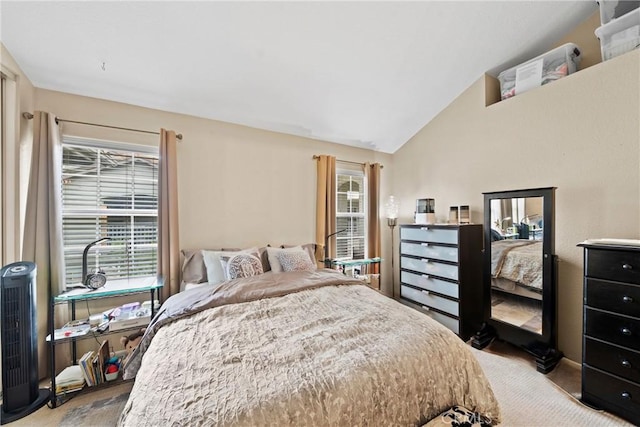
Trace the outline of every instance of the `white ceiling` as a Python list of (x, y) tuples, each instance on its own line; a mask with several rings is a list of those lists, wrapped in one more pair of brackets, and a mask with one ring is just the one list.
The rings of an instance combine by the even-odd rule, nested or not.
[(122, 102), (393, 153), (485, 72), (493, 74), (551, 49), (553, 43), (597, 9), (596, 1), (587, 1), (355, 2), (149, 2), (129, 1), (107, 2), (18, 2), (0, 1), (0, 39), (36, 87)]

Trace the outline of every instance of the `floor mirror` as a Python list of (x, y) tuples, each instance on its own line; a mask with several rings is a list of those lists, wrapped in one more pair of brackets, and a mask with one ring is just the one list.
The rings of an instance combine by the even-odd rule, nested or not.
[(484, 255), (483, 278), (483, 305), (485, 320), (483, 327), (473, 338), (472, 345), (476, 348), (483, 348), (496, 338), (520, 346), (535, 357), (538, 371), (548, 373), (553, 369), (563, 355), (556, 348), (557, 325), (556, 320), (556, 257), (554, 253), (554, 205), (555, 187), (484, 193)]

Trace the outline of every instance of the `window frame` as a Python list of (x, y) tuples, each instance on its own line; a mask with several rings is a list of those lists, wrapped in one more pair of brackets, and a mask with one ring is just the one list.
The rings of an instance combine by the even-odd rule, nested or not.
[[(61, 201), (63, 236), (63, 256), (67, 269), (65, 281), (78, 282), (74, 276), (77, 273), (69, 273), (68, 253), (81, 253), (85, 246), (81, 246), (77, 244), (66, 244), (64, 225), (65, 218), (97, 218), (100, 223), (100, 216), (105, 220), (105, 228), (109, 228), (107, 217), (122, 218), (134, 226), (129, 226), (130, 238), (125, 238), (124, 250), (126, 254), (126, 266), (120, 270), (115, 278), (119, 279), (135, 277), (148, 277), (152, 274), (136, 274), (136, 269), (131, 267), (135, 265), (131, 259), (131, 253), (137, 249), (155, 249), (155, 259), (157, 260), (159, 248), (157, 231), (155, 237), (155, 243), (143, 243), (135, 244), (132, 248), (131, 243), (136, 235), (136, 225), (135, 218), (144, 217), (155, 218), (157, 230), (158, 212), (158, 205), (153, 209), (143, 208), (137, 209), (134, 202), (128, 208), (101, 208), (65, 207), (64, 197)], [(159, 148), (155, 146), (73, 136), (62, 135), (62, 153), (68, 147), (120, 152), (129, 155), (139, 155), (151, 157), (159, 161)], [(100, 250), (98, 246), (89, 252), (88, 270), (97, 267), (90, 262), (92, 258), (96, 264), (99, 257)], [(159, 164), (153, 186), (157, 195), (159, 196)], [(65, 160), (63, 154), (62, 159), (63, 177), (60, 185), (64, 186), (64, 165)], [(101, 176), (102, 169), (99, 165), (96, 170), (96, 177)], [(155, 270), (153, 276), (157, 275), (157, 262), (153, 263)], [(107, 253), (109, 247), (104, 247), (103, 253)], [(123, 250), (121, 245), (113, 251)], [(77, 266), (73, 264), (73, 271), (77, 270)], [(96, 240), (101, 237), (96, 236), (91, 240)], [(135, 162), (131, 164), (135, 171)], [(130, 182), (135, 183), (133, 176)], [(135, 193), (131, 193), (134, 201)], [(61, 194), (65, 194), (63, 188)], [(109, 278), (109, 270), (106, 274)], [(106, 183), (100, 181), (101, 185)]]
[[(340, 261), (366, 259), (368, 244), (368, 232), (367, 234), (369, 220), (368, 215), (368, 186), (367, 177), (362, 168), (351, 168), (341, 165), (336, 168), (336, 191), (335, 195), (336, 217), (336, 231), (342, 229), (337, 225), (340, 218), (363, 218), (364, 220), (362, 237), (358, 236), (345, 236), (343, 232), (336, 234), (334, 244), (335, 254), (335, 259)], [(344, 192), (339, 191), (338, 183), (340, 174), (341, 176), (361, 177), (363, 184), (362, 188), (359, 192), (362, 196), (363, 204), (361, 212), (354, 213), (352, 212), (338, 212), (339, 204), (338, 195)], [(354, 258), (352, 253), (350, 257), (338, 257), (338, 242), (341, 241), (351, 240), (353, 245), (353, 240), (363, 238), (364, 249), (363, 258)], [(347, 267), (348, 271), (353, 267)]]

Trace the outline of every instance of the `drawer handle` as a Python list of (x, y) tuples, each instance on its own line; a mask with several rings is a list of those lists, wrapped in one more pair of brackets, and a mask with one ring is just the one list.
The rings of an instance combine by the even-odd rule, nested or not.
[(422, 306), (422, 309), (426, 311), (430, 311), (429, 307), (425, 306)]
[(624, 303), (629, 303), (633, 302), (633, 298), (625, 295), (622, 299)]
[(430, 293), (429, 291), (425, 290), (421, 290), (422, 293), (426, 295), (429, 295)]
[(624, 335), (628, 336), (632, 335), (631, 329), (624, 327), (621, 329), (621, 333)]
[(425, 242), (421, 243), (421, 246), (427, 247), (431, 244), (427, 243), (423, 243)]
[(625, 391), (621, 393), (621, 397), (626, 400), (630, 400), (631, 399), (631, 395), (630, 393)]
[(631, 270), (634, 268), (629, 264), (623, 264), (622, 268), (626, 270)]
[(424, 275), (423, 273), (422, 278), (429, 279), (430, 279), (430, 276), (425, 274)]
[(425, 231), (429, 231), (429, 227), (421, 227), (421, 230)]
[(622, 366), (626, 368), (630, 368), (631, 367), (631, 363), (628, 360), (624, 359), (621, 362)]
[(430, 259), (426, 259), (424, 258), (420, 260), (425, 263), (429, 263), (430, 261)]

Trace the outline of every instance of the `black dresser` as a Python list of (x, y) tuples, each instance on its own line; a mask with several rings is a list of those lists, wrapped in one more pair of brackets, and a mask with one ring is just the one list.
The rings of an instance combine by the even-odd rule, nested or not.
[(400, 301), (424, 313), (445, 326), (466, 340), (481, 328), (483, 320), (482, 293), (482, 268), (483, 228), (481, 224), (469, 225), (437, 225), (403, 224), (400, 228)]
[(582, 400), (589, 405), (609, 411), (635, 424), (640, 426), (640, 250), (639, 246), (593, 243), (587, 242), (578, 245), (584, 247), (584, 309), (582, 383)]

